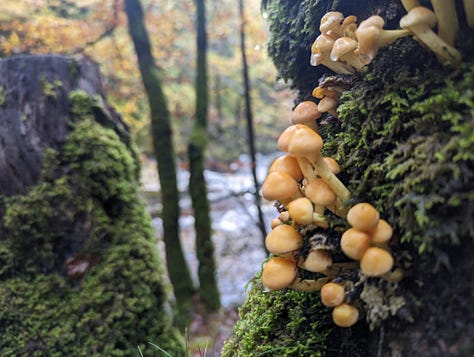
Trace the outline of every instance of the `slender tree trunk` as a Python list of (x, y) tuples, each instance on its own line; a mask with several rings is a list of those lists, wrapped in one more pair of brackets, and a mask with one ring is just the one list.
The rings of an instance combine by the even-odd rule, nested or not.
[(251, 168), (254, 184), (254, 192), (255, 202), (258, 213), (258, 221), (257, 225), (261, 232), (262, 236), (262, 241), (264, 241), (267, 234), (265, 224), (263, 213), (261, 207), (261, 199), (259, 190), (260, 186), (257, 176), (256, 169), (256, 158), (255, 139), (253, 123), (253, 118), (251, 100), (250, 94), (251, 90), (248, 71), (248, 67), (245, 49), (245, 16), (243, 0), (239, 0), (239, 13), (241, 21), (240, 38), (242, 61), (242, 72), (244, 83), (245, 110), (247, 125), (247, 130), (249, 151), (251, 159)]
[(151, 46), (146, 28), (144, 23), (142, 7), (138, 0), (126, 0), (125, 5), (129, 23), (129, 31), (135, 46), (143, 83), (148, 97), (151, 114), (152, 132), (155, 155), (158, 163), (158, 170), (162, 194), (163, 211), (162, 215), (167, 262), (170, 279), (175, 291), (179, 313), (178, 324), (182, 328), (189, 322), (190, 316), (191, 300), (194, 290), (190, 273), (184, 257), (179, 238), (179, 226), (178, 221), (180, 212), (179, 205), (179, 195), (177, 187), (175, 158), (172, 140), (172, 133), (166, 99), (162, 89), (160, 77), (151, 52)]
[(196, 0), (197, 16), (197, 65), (196, 88), (196, 119), (188, 149), (190, 168), (190, 192), (194, 211), (196, 238), (196, 252), (199, 263), (198, 273), (200, 284), (199, 290), (202, 303), (207, 311), (216, 311), (220, 306), (220, 300), (216, 277), (216, 269), (214, 257), (214, 248), (211, 236), (210, 206), (207, 196), (207, 190), (204, 175), (204, 152), (207, 145), (208, 136), (207, 131), (208, 101), (207, 58), (207, 44), (205, 6), (205, 0)]

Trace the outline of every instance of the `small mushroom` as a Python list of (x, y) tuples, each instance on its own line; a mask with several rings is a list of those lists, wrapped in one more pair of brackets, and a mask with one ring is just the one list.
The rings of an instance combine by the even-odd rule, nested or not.
[(394, 260), (390, 252), (386, 250), (379, 247), (370, 247), (364, 254), (360, 262), (360, 266), (363, 273), (368, 276), (373, 277), (381, 276), (387, 273), (393, 268)]
[(275, 171), (284, 172), (288, 174), (292, 177), (297, 181), (299, 181), (303, 178), (303, 174), (301, 170), (295, 157), (290, 155), (284, 155), (275, 159), (270, 166), (269, 173)]
[(348, 257), (355, 260), (360, 260), (369, 247), (371, 239), (370, 235), (362, 231), (358, 230), (354, 228), (349, 228), (351, 229), (346, 230), (341, 237), (340, 243), (343, 253)]
[(380, 216), (377, 210), (373, 206), (368, 203), (362, 202), (364, 203), (359, 203), (350, 208), (347, 214), (347, 220), (350, 225), (354, 228), (358, 230), (368, 232), (376, 226)]
[(330, 267), (332, 263), (332, 258), (326, 250), (318, 249), (312, 249), (309, 253), (305, 260), (300, 264), (300, 267), (305, 270), (316, 273), (322, 273), (326, 271)]
[(358, 321), (359, 317), (359, 312), (357, 308), (348, 304), (344, 303), (333, 308), (332, 314), (333, 320), (336, 325), (340, 327), (349, 327), (353, 325)]
[(346, 64), (352, 67), (357, 71), (359, 71), (366, 65), (355, 52), (358, 47), (358, 42), (354, 39), (347, 37), (340, 37), (335, 41), (332, 49), (330, 55), (330, 59), (333, 61), (338, 61)]
[(321, 137), (312, 130), (304, 126), (296, 129), (293, 134), (289, 139), (288, 148), (288, 152), (299, 158), (299, 157), (303, 157), (309, 160), (313, 166), (316, 173), (327, 183), (340, 199), (344, 203), (350, 196), (350, 192), (335, 175), (331, 172), (321, 156), (321, 152), (323, 141)]
[(292, 113), (292, 118), (291, 120), (292, 124), (304, 124), (308, 126), (317, 132), (318, 130), (316, 119), (320, 118), (322, 114), (318, 109), (318, 105), (312, 101), (307, 100), (299, 103), (295, 108)]
[(307, 198), (316, 205), (320, 206), (327, 207), (333, 204), (337, 197), (335, 193), (331, 188), (323, 179), (317, 178), (311, 182), (305, 187), (305, 191), (304, 193)]
[(379, 48), (386, 46), (401, 37), (407, 36), (410, 32), (407, 30), (384, 30), (383, 27), (385, 23), (382, 17), (375, 15), (361, 22), (355, 33), (358, 43), (358, 47), (355, 52), (359, 55), (359, 59), (363, 64), (367, 64), (371, 62), (375, 56)]
[(295, 279), (297, 275), (297, 267), (296, 263), (293, 259), (289, 258), (277, 257), (271, 257), (267, 262), (263, 268), (261, 278), (263, 286), (270, 291), (275, 290), (280, 290), (289, 287)]
[(443, 40), (450, 46), (454, 46), (455, 41), (457, 34), (459, 30), (459, 24), (456, 11), (456, 7), (455, 0), (431, 0), (432, 6), (437, 19), (438, 36)]
[(336, 175), (341, 171), (340, 167), (336, 160), (330, 157), (324, 157), (323, 160), (331, 171), (333, 173)]
[(379, 219), (377, 225), (372, 229), (370, 231), (371, 238), (371, 242), (377, 244), (385, 244), (391, 239), (393, 232), (393, 230), (391, 226), (387, 221), (383, 219)]
[(461, 61), (461, 56), (458, 50), (457, 50), (444, 41), (434, 33), (432, 29), (436, 24), (436, 16), (430, 9), (420, 6), (412, 8), (405, 16), (403, 16), (400, 21), (400, 27), (408, 30), (414, 34), (419, 41), (429, 48), (436, 54), (443, 64), (458, 65)]
[(296, 231), (291, 225), (281, 224), (272, 229), (267, 235), (265, 239), (265, 246), (269, 252), (277, 255), (289, 253), (301, 248), (303, 242), (301, 234)]
[(313, 66), (317, 66), (321, 64), (327, 67), (334, 72), (340, 74), (342, 73), (347, 74), (351, 74), (355, 72), (351, 67), (338, 62), (335, 62), (330, 59), (330, 54), (335, 40), (328, 35), (324, 34), (320, 34), (313, 43), (311, 47), (311, 51), (310, 64)]
[(337, 110), (338, 102), (336, 98), (328, 96), (325, 96), (325, 97), (321, 99), (318, 105), (318, 110), (322, 113), (327, 112), (336, 118), (338, 117)]
[(320, 25), (319, 29), (322, 34), (326, 34), (330, 36), (335, 39), (343, 35), (344, 31), (342, 27), (342, 23), (344, 19), (344, 15), (340, 12), (334, 11), (330, 11), (323, 15), (320, 21)]
[(262, 195), (266, 200), (273, 201), (280, 201), (284, 205), (286, 205), (294, 199), (302, 197), (298, 184), (295, 179), (286, 173), (282, 172), (274, 171), (269, 174), (264, 181), (262, 185)]
[(343, 286), (339, 284), (333, 282), (329, 282), (322, 286), (320, 293), (321, 301), (325, 306), (330, 307), (334, 307), (342, 304), (345, 298), (345, 291)]
[(357, 28), (357, 17), (353, 15), (348, 15), (350, 16), (345, 17), (342, 23), (341, 27), (343, 31), (343, 36), (348, 37), (354, 39), (356, 39), (355, 32)]
[(297, 224), (309, 224), (313, 222), (313, 205), (310, 200), (306, 197), (302, 197), (296, 199), (292, 201), (287, 205), (287, 209), (292, 220)]

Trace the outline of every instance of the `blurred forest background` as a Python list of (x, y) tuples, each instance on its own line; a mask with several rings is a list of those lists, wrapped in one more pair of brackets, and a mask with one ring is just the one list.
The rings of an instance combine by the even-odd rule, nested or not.
[[(135, 53), (128, 32), (126, 15), (121, 0), (3, 0), (0, 15), (0, 57), (21, 54), (37, 54), (54, 53), (86, 55), (100, 64), (108, 98), (130, 126), (137, 143), (144, 154), (151, 154), (150, 123), (146, 99), (139, 73)], [(238, 159), (246, 145), (246, 124), (244, 118), (243, 84), (239, 34), (240, 22), (237, 1), (207, 2), (207, 19), (210, 107), (209, 114), (209, 130), (210, 140), (208, 158), (219, 170), (227, 170), (226, 164)], [(196, 11), (192, 0), (175, 0), (171, 1), (143, 0), (142, 4), (157, 66), (162, 69), (162, 77), (170, 111), (175, 135), (176, 154), (181, 161), (186, 162), (186, 147), (193, 121), (195, 108), (194, 80), (196, 63), (195, 18)], [(258, 1), (245, 1), (246, 47), (252, 87), (253, 108), (258, 139), (256, 143), (259, 152), (267, 153), (276, 149), (275, 139), (279, 128), (285, 127), (289, 119), (281, 115), (291, 107), (291, 98), (284, 84), (276, 80), (276, 72), (265, 51), (267, 27)]]
[[(208, 186), (214, 243), (216, 247), (217, 277), (224, 314), (213, 315), (214, 322), (209, 323), (208, 317), (195, 314), (189, 333), (198, 346), (219, 343), (217, 336), (222, 332), (221, 341), (229, 331), (236, 317), (235, 308), (243, 302), (246, 283), (259, 268), (265, 254), (254, 207), (254, 190), (252, 181), (245, 96), (249, 95), (252, 100), (253, 123), (255, 130), (255, 150), (259, 159), (257, 170), (261, 181), (277, 149), (276, 141), (282, 129), (288, 125), (293, 96), (287, 84), (280, 80), (265, 50), (268, 31), (259, 1), (244, 0), (245, 49), (250, 87), (247, 93), (244, 84), (241, 45), (241, 16), (239, 12), (239, 2), (232, 0), (206, 2), (208, 80), (209, 102), (207, 119), (209, 140), (205, 154), (206, 179)], [(2, 0), (0, 15), (0, 58), (24, 54), (62, 54), (76, 56), (85, 56), (99, 64), (108, 101), (112, 104), (128, 125), (141, 153), (142, 165), (142, 192), (147, 201), (158, 236), (162, 236), (160, 189), (156, 168), (151, 131), (150, 109), (140, 73), (135, 50), (130, 36), (124, 2), (119, 0)], [(193, 0), (142, 0), (146, 27), (150, 37), (155, 64), (159, 69), (171, 120), (178, 173), (181, 212), (180, 235), (185, 255), (196, 284), (200, 281), (197, 276), (198, 264), (195, 251), (193, 213), (188, 193), (189, 180), (187, 151), (196, 117), (196, 8)], [(246, 254), (249, 259), (240, 267), (235, 264), (235, 255)], [(272, 217), (275, 211), (270, 202), (263, 211)], [(226, 323), (228, 332), (218, 331)], [(199, 335), (207, 341), (201, 344)], [(216, 341), (208, 342), (208, 336)]]

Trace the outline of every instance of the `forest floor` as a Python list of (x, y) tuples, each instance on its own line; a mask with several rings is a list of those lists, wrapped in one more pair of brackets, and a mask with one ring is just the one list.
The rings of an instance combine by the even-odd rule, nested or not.
[[(219, 356), (224, 342), (231, 334), (238, 315), (238, 307), (244, 302), (249, 281), (260, 269), (262, 263), (266, 256), (263, 246), (263, 237), (256, 224), (256, 209), (253, 203), (254, 196), (248, 192), (252, 182), (249, 172), (245, 167), (232, 172), (224, 172), (206, 171), (206, 180), (208, 188), (208, 195), (211, 206), (211, 216), (213, 231), (212, 237), (215, 248), (215, 257), (217, 268), (217, 277), (221, 300), (222, 308), (218, 313), (204, 317), (197, 308), (188, 332), (190, 356)], [(188, 178), (186, 170), (178, 170), (178, 185), (182, 196), (180, 202), (181, 209), (180, 226), (181, 232), (180, 236), (182, 247), (196, 286), (198, 282), (197, 274), (198, 264), (195, 252), (195, 244), (194, 221), (190, 199), (187, 193)], [(158, 214), (161, 210), (159, 195), (158, 178), (154, 161), (144, 159), (142, 173), (142, 188), (158, 237), (162, 237), (162, 224)], [(277, 214), (272, 203), (266, 203), (262, 207), (268, 228), (271, 219)], [(262, 161), (262, 175), (266, 172), (267, 163), (271, 157)], [(160, 238), (158, 245), (159, 252), (164, 252), (163, 242)], [(195, 306), (200, 306), (197, 300)], [(163, 261), (167, 257), (162, 255)]]

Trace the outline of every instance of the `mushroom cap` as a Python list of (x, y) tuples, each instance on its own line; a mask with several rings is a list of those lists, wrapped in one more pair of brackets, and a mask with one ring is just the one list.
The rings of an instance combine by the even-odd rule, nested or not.
[(335, 41), (333, 38), (323, 33), (316, 38), (311, 47), (311, 53), (314, 54), (320, 54), (324, 56), (322, 57), (328, 57), (329, 59), (329, 53), (331, 52), (333, 45)]
[(313, 204), (309, 199), (305, 197), (301, 197), (296, 199), (287, 204), (287, 209), (291, 218), (298, 224), (308, 224), (312, 223), (313, 219)]
[(292, 259), (288, 258), (276, 257), (272, 257), (268, 261), (263, 268), (261, 277), (262, 283), (267, 290), (280, 290), (285, 288), (289, 286), (295, 279), (297, 275), (297, 267), (296, 262)]
[(298, 104), (295, 108), (292, 113), (292, 118), (291, 120), (293, 124), (302, 124), (314, 121), (319, 118), (323, 115), (319, 112), (317, 104), (311, 101), (303, 101)]
[(333, 320), (336, 325), (342, 327), (349, 327), (355, 324), (358, 320), (359, 316), (359, 312), (357, 308), (348, 304), (344, 303), (333, 308), (332, 314)]
[(337, 100), (335, 97), (328, 96), (324, 96), (320, 101), (318, 105), (318, 109), (321, 113), (328, 112), (332, 110), (337, 108), (338, 101)]
[(353, 52), (358, 46), (358, 42), (355, 40), (351, 38), (347, 37), (340, 37), (335, 41), (332, 49), (330, 55), (330, 59), (333, 61), (337, 61), (347, 54)]
[(391, 270), (394, 264), (394, 260), (392, 254), (386, 250), (378, 247), (370, 247), (364, 254), (360, 262), (360, 267), (364, 274), (374, 277), (383, 275)]
[(320, 21), (320, 32), (323, 34), (327, 33), (330, 31), (332, 31), (340, 35), (341, 31), (341, 24), (344, 19), (344, 15), (340, 12), (334, 11), (330, 11), (323, 15), (323, 16)]
[(324, 157), (323, 160), (326, 164), (331, 172), (336, 175), (341, 171), (340, 167), (336, 160), (330, 157)]
[(418, 6), (413, 8), (404, 16), (400, 20), (400, 27), (404, 29), (412, 29), (421, 25), (431, 28), (435, 27), (437, 22), (436, 16), (434, 12), (427, 8), (422, 6)]
[(312, 94), (313, 97), (320, 99), (326, 96), (334, 97), (338, 97), (340, 96), (340, 92), (324, 87), (323, 87), (318, 86), (313, 89)]
[(277, 142), (278, 148), (280, 150), (284, 152), (288, 152), (288, 148), (289, 144), (291, 138), (298, 128), (302, 127), (306, 127), (305, 126), (304, 124), (295, 124), (288, 127), (281, 133)]
[(265, 245), (269, 252), (276, 254), (282, 254), (286, 253), (291, 252), (298, 249), (302, 246), (303, 242), (301, 234), (296, 231), (291, 225), (282, 224), (278, 225), (270, 231), (266, 237), (265, 241)]
[(327, 206), (331, 204), (335, 201), (337, 197), (335, 193), (327, 183), (323, 179), (317, 178), (308, 184), (305, 188), (305, 196), (314, 203), (318, 205)]
[(324, 272), (332, 263), (332, 258), (326, 250), (318, 249), (314, 249), (310, 251), (307, 257), (300, 265), (301, 268), (308, 271), (317, 273), (318, 272)]
[(376, 226), (370, 231), (371, 239), (372, 243), (383, 244), (387, 243), (391, 238), (393, 233), (393, 230), (391, 226), (387, 221), (383, 219), (379, 219), (379, 220)]
[(288, 147), (288, 152), (298, 157), (305, 156), (311, 156), (318, 155), (321, 150), (323, 145), (323, 141), (320, 135), (315, 132), (315, 131), (304, 125), (299, 125), (296, 129), (291, 137), (290, 136)]
[(297, 159), (293, 156), (289, 155), (285, 155), (277, 158), (272, 162), (269, 169), (269, 173), (275, 171), (284, 172), (288, 174), (296, 180), (298, 181), (303, 178), (303, 174), (298, 164)]
[(364, 203), (359, 203), (350, 208), (347, 214), (347, 221), (352, 227), (362, 231), (369, 231), (375, 227), (380, 217), (379, 213), (373, 206), (368, 203), (362, 202)]
[(341, 248), (344, 254), (348, 257), (355, 260), (360, 260), (369, 247), (371, 236), (365, 232), (358, 230), (354, 228), (350, 228), (344, 232), (341, 238), (340, 242)]
[(334, 307), (338, 305), (342, 304), (345, 298), (345, 292), (344, 287), (334, 282), (330, 282), (323, 285), (320, 291), (321, 302), (328, 307)]
[(271, 201), (280, 200), (284, 200), (290, 198), (299, 192), (299, 186), (295, 179), (286, 173), (282, 172), (274, 171), (268, 175), (263, 183), (262, 188), (262, 196), (267, 200)]

